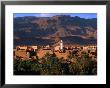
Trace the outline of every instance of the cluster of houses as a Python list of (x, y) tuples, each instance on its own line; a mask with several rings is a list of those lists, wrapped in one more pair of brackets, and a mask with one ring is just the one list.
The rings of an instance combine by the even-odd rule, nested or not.
[(30, 59), (38, 57), (40, 58), (44, 57), (46, 53), (53, 54), (53, 53), (56, 54), (57, 57), (60, 58), (68, 59), (69, 52), (85, 52), (89, 54), (90, 54), (91, 58), (92, 57), (96, 56), (97, 50), (97, 49), (96, 45), (84, 45), (86, 46), (82, 45), (83, 46), (79, 45), (81, 46), (69, 45), (64, 45), (63, 41), (61, 39), (58, 43), (52, 46), (48, 45), (44, 46), (42, 46), (39, 48), (40, 47), (36, 45), (28, 46), (16, 46), (16, 48), (14, 50), (14, 55), (15, 59), (17, 58), (26, 59)]

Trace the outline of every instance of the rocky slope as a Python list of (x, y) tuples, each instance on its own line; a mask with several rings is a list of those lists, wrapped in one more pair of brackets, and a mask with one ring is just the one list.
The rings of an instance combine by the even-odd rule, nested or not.
[(76, 16), (77, 17), (72, 17), (68, 15), (56, 15), (58, 16), (48, 17), (36, 17), (32, 16), (24, 17), (18, 17), (14, 18), (14, 43), (15, 45), (24, 44), (42, 44), (53, 44), (61, 39), (66, 43), (86, 44), (92, 44), (90, 43), (96, 44), (97, 38), (97, 20), (96, 18), (88, 19), (81, 18)]

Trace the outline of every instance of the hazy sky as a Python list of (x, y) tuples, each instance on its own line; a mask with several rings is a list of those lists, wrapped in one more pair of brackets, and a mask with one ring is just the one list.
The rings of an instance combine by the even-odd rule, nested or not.
[(69, 15), (73, 17), (75, 16), (79, 16), (81, 18), (87, 18), (85, 19), (92, 18), (97, 18), (97, 14), (95, 13), (14, 13), (14, 17), (19, 17), (30, 16), (43, 17), (51, 17), (57, 15)]

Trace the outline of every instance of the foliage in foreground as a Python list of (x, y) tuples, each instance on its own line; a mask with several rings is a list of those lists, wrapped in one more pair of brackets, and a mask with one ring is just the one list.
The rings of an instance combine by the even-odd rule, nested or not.
[(36, 60), (20, 60), (22, 59), (16, 60), (18, 59), (14, 60), (14, 74), (20, 74), (27, 75), (25, 74), (29, 75), (27, 74), (32, 75), (96, 75), (97, 73), (97, 64), (96, 60), (92, 60), (91, 58), (87, 58), (89, 57), (85, 54), (81, 56), (83, 57), (80, 58), (73, 56), (67, 60), (65, 60), (62, 58), (57, 58), (56, 55), (52, 54), (54, 55), (52, 55), (48, 53), (45, 56), (45, 57), (39, 59), (39, 58), (34, 59)]

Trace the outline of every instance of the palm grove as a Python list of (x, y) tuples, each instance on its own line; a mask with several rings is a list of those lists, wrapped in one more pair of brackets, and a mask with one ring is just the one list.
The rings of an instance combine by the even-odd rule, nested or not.
[[(68, 59), (66, 60), (63, 58), (58, 58), (55, 54), (55, 53), (52, 54), (46, 53), (44, 57), (40, 58), (39, 59), (36, 55), (36, 59), (27, 60), (23, 60), (19, 58), (15, 59), (14, 60), (14, 74), (17, 75), (21, 75), (19, 74), (24, 75), (22, 74), (29, 75), (96, 75), (97, 73), (97, 63), (96, 59), (91, 59), (93, 58), (89, 57), (89, 54), (85, 52), (82, 52), (81, 55), (77, 55), (79, 54), (75, 52), (70, 52), (68, 56)], [(95, 55), (96, 57), (96, 54)]]

